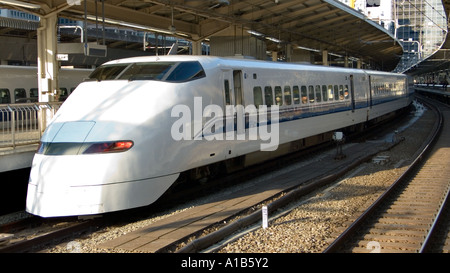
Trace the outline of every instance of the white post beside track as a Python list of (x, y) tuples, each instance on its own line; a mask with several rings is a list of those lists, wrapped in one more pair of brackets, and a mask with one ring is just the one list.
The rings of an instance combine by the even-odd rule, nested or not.
[(266, 229), (268, 226), (268, 210), (267, 206), (263, 206), (262, 209), (262, 225), (263, 229)]

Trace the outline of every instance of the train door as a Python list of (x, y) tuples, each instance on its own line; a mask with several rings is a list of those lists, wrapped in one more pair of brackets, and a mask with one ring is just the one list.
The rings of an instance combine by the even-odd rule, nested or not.
[(223, 70), (223, 82), (224, 98), (225, 106), (229, 105), (236, 106), (240, 105), (244, 105), (244, 97), (242, 85), (242, 70)]
[[(222, 70), (223, 79), (224, 105), (225, 106), (224, 113), (228, 122), (226, 131), (228, 132), (227, 138), (230, 137), (230, 132), (235, 131), (237, 127), (236, 127), (238, 116), (243, 115), (242, 111), (237, 112), (242, 107), (237, 107), (238, 105), (242, 105), (243, 101), (242, 82), (241, 78), (242, 72), (241, 70)], [(234, 119), (231, 123), (235, 125), (231, 128), (230, 123), (230, 119)]]
[(240, 105), (244, 105), (243, 91), (242, 86), (242, 71), (240, 70), (234, 70), (233, 73), (234, 94), (235, 100), (235, 106)]
[(237, 133), (237, 139), (242, 141), (245, 137), (245, 122), (244, 99), (244, 94), (242, 86), (242, 70), (233, 70), (233, 82), (234, 92), (235, 120), (235, 126)]
[[(230, 70), (222, 70), (223, 89), (224, 95), (224, 104), (225, 108), (224, 110), (225, 136), (224, 140), (232, 140), (241, 139), (243, 135), (245, 138), (245, 113), (243, 105), (244, 103), (244, 95), (242, 85), (242, 70)], [(227, 151), (225, 158), (233, 158), (238, 151), (233, 150), (232, 142), (228, 142)], [(240, 161), (238, 159), (236, 165), (240, 165)], [(227, 166), (228, 169), (233, 167)]]
[(350, 75), (350, 95), (351, 99), (352, 111), (353, 113), (355, 110), (355, 101), (354, 84), (354, 76), (352, 75)]

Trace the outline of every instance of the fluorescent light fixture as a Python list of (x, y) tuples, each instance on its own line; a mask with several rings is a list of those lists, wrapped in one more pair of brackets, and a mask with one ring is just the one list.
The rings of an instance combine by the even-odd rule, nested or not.
[(344, 56), (334, 53), (330, 53), (329, 51), (328, 55), (329, 55), (340, 58), (344, 57)]
[(32, 9), (40, 9), (41, 7), (40, 5), (36, 4), (34, 4), (26, 2), (13, 0), (0, 0), (0, 4), (4, 4), (8, 5), (15, 6)]
[(320, 50), (316, 49), (309, 48), (307, 47), (297, 46), (298, 49), (307, 50), (307, 51), (320, 52)]
[(265, 39), (269, 40), (276, 43), (281, 43), (282, 41), (278, 39), (271, 37), (265, 37)]
[(256, 31), (250, 30), (246, 31), (250, 34), (261, 37), (265, 35)]

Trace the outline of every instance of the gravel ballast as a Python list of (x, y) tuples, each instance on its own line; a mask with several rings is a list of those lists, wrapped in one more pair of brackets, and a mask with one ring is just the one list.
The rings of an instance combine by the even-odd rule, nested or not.
[(264, 229), (260, 228), (241, 237), (218, 251), (222, 253), (310, 253), (323, 252), (332, 241), (338, 237), (340, 233), (379, 197), (406, 169), (416, 152), (428, 136), (433, 126), (433, 115), (432, 111), (427, 111), (415, 123), (398, 134), (404, 140), (389, 151), (383, 152), (378, 155), (387, 160), (376, 163), (372, 161), (363, 164), (348, 173), (344, 178), (329, 186), (323, 188), (298, 201), (299, 205), (288, 214), (270, 222), (268, 228)]

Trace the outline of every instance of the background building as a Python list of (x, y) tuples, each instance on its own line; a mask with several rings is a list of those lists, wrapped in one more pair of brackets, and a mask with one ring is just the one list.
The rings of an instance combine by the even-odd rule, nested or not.
[(441, 0), (342, 0), (340, 1), (350, 6), (364, 14), (371, 19), (382, 25), (399, 39), (402, 44), (404, 49), (404, 53), (398, 65), (395, 70), (397, 72), (403, 72), (408, 70), (431, 56), (441, 48), (445, 40), (447, 33), (447, 17)]

